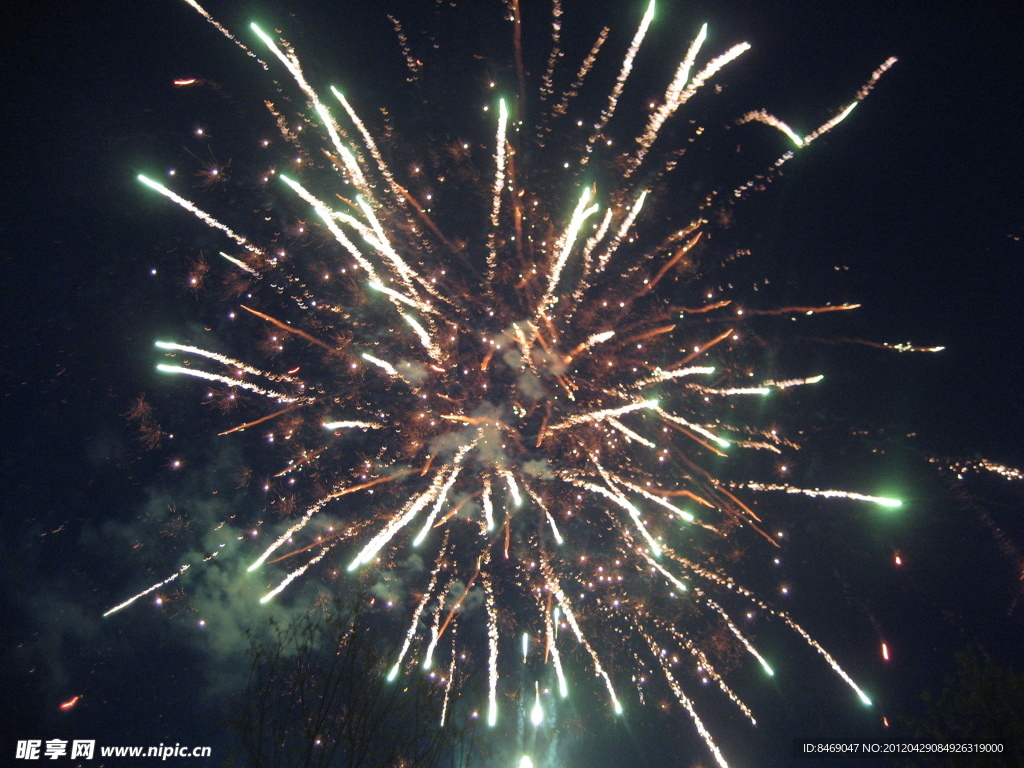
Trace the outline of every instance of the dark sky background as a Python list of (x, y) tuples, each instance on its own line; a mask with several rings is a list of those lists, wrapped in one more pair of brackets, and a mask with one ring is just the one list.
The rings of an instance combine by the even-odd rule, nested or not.
[[(785, 580), (794, 590), (781, 603), (872, 692), (877, 706), (863, 712), (819, 660), (781, 630), (757, 635), (791, 679), (746, 697), (763, 724), (755, 730), (712, 708), (708, 723), (735, 766), (788, 765), (792, 737), (900, 736), (899, 718), (917, 716), (921, 691), (940, 689), (955, 652), (975, 643), (1006, 663), (1022, 656), (1021, 551), (1024, 545), (1020, 490), (990, 478), (952, 485), (929, 461), (985, 460), (1024, 466), (1024, 134), (1020, 44), (1023, 9), (997, 11), (994, 4), (917, 4), (902, 0), (828, 7), (810, 2), (663, 2), (628, 89), (656, 94), (703, 20), (711, 24), (705, 57), (746, 39), (754, 49), (727, 71), (728, 98), (808, 128), (846, 102), (886, 56), (901, 59), (846, 123), (788, 165), (783, 178), (736, 210), (737, 231), (755, 251), (750, 273), (772, 274), (784, 298), (861, 302), (862, 310), (816, 327), (823, 335), (946, 346), (941, 355), (903, 355), (852, 345), (823, 345), (812, 354), (827, 382), (807, 400), (831, 430), (820, 440), (822, 486), (831, 467), (863, 465), (906, 502), (898, 515), (797, 506), (788, 525)], [(192, 134), (212, 114), (243, 136), (248, 116), (258, 114), (267, 80), (253, 62), (178, 0), (76, 4), (44, 0), (6, 15), (0, 99), (4, 127), (0, 249), (3, 260), (0, 477), (0, 765), (12, 763), (17, 738), (95, 738), (104, 744), (212, 743), (216, 766), (230, 748), (222, 718), (232, 711), (246, 666), (244, 629), (303, 610), (300, 601), (256, 609), (258, 589), (227, 563), (184, 587), (185, 594), (159, 608), (147, 599), (106, 620), (103, 611), (176, 569), (186, 552), (203, 549), (204, 526), (232, 512), (258, 517), (229, 475), (238, 458), (200, 435), (172, 450), (142, 451), (124, 415), (136, 397), (147, 393), (162, 420), (186, 425), (195, 415), (195, 390), (157, 377), (152, 341), (209, 323), (222, 309), (182, 288), (188, 258), (222, 247), (216, 237), (140, 187), (134, 176), (184, 162), (183, 146), (206, 161), (207, 146)], [(341, 83), (368, 115), (381, 102), (401, 109), (404, 70), (384, 12), (394, 9), (414, 33), (419, 4), (221, 1), (207, 7), (242, 37), (251, 18), (283, 29), (317, 84)], [(565, 766), (709, 765), (711, 761), (681, 710), (669, 718), (633, 707), (625, 723), (610, 725), (593, 711), (601, 735), (573, 733), (560, 742)], [(565, 39), (578, 50), (602, 23), (614, 28), (604, 56), (617, 63), (643, 9), (634, 2), (566, 3)], [(507, 63), (497, 4), (473, 3), (485, 32), (465, 45)], [(529, 62), (544, 55), (546, 8), (526, 5)], [(202, 77), (218, 84), (197, 97), (170, 85), (177, 77)], [(442, 97), (478, 104), (480, 83), (469, 78)], [(169, 506), (192, 516), (175, 528)], [(890, 664), (879, 658), (883, 638), (894, 651)], [(58, 705), (76, 695), (82, 700), (66, 713)], [(187, 461), (181, 472), (167, 465), (178, 454)], [(767, 138), (766, 161), (782, 145)]]

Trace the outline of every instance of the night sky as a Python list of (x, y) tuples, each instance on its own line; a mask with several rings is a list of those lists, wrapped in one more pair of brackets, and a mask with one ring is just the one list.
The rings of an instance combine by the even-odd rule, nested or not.
[[(870, 691), (877, 704), (867, 711), (807, 648), (781, 629), (756, 634), (789, 678), (767, 688), (743, 671), (736, 680), (762, 725), (752, 729), (726, 707), (712, 705), (704, 714), (732, 765), (842, 765), (842, 761), (789, 761), (793, 738), (905, 738), (900, 719), (920, 716), (920, 692), (940, 690), (957, 650), (978, 646), (1005, 664), (1022, 659), (1022, 489), (991, 476), (956, 483), (938, 467), (979, 458), (1024, 467), (1024, 98), (1019, 45), (1024, 9), (883, 2), (832, 8), (809, 2), (662, 2), (629, 86), (639, 97), (660, 93), (702, 21), (711, 28), (701, 61), (747, 39), (754, 48), (723, 75), (728, 116), (762, 107), (800, 127), (816, 126), (846, 101), (888, 55), (900, 60), (845, 123), (792, 162), (769, 188), (736, 207), (733, 235), (751, 248), (748, 276), (771, 276), (781, 301), (860, 302), (862, 309), (814, 326), (814, 335), (947, 347), (939, 355), (899, 354), (849, 343), (799, 347), (827, 377), (803, 404), (820, 425), (806, 469), (824, 487), (836, 477), (899, 496), (905, 504), (897, 514), (847, 507), (795, 505), (786, 527), (783, 574), (763, 581), (788, 610)], [(227, 308), (185, 286), (189, 260), (224, 247), (224, 240), (139, 185), (135, 177), (194, 161), (224, 163), (216, 148), (246, 141), (265, 124), (266, 73), (179, 0), (77, 4), (44, 0), (6, 16), (0, 85), (5, 180), (0, 221), (3, 266), (0, 476), (0, 765), (12, 764), (16, 739), (91, 738), (106, 744), (212, 744), (215, 757), (181, 764), (218, 766), (232, 747), (226, 727), (247, 669), (245, 630), (297, 615), (325, 584), (314, 578), (287, 601), (259, 607), (262, 585), (244, 581), (241, 555), (182, 585), (161, 607), (148, 598), (105, 620), (102, 612), (177, 569), (187, 551), (201, 551), (208, 526), (231, 514), (259, 520), (259, 499), (236, 484), (237, 451), (204, 428), (234, 423), (197, 405), (201, 388), (157, 375), (154, 339), (194, 335), (222, 321)], [(368, 116), (379, 103), (400, 112), (409, 104), (404, 67), (386, 13), (395, 12), (413, 36), (427, 3), (217, 1), (207, 9), (248, 43), (251, 19), (283, 30), (317, 85), (339, 83)], [(564, 735), (558, 752), (564, 766), (707, 766), (713, 762), (681, 708), (666, 716), (634, 704), (623, 723), (595, 705), (577, 712), (592, 731)], [(473, 3), (473, 21), (456, 30), (480, 69), (428, 102), (459, 125), (459, 110), (489, 98), (479, 72), (509, 74), (500, 3)], [(643, 10), (639, 2), (565, 2), (565, 46), (584, 51), (602, 23), (613, 27), (605, 57), (616, 66)], [(146, 452), (125, 413), (144, 394), (164, 427), (181, 430), (180, 443)], [(534, 80), (546, 54), (548, 6), (524, 1), (527, 61)], [(769, 163), (782, 145), (768, 128), (746, 126), (743, 141), (764, 141)], [(171, 81), (190, 76), (208, 81), (203, 89), (176, 89)], [(217, 140), (197, 140), (196, 127), (213, 124)], [(485, 125), (475, 116), (460, 126), (470, 133)], [(883, 639), (893, 651), (889, 664), (880, 659)]]

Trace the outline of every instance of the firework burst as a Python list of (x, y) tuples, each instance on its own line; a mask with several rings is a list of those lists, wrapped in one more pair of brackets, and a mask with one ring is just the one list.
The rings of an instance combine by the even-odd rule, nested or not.
[[(268, 101), (284, 143), (300, 152), (293, 171), (269, 173), (293, 198), (308, 244), (284, 250), (280, 232), (260, 239), (235, 228), (230, 210), (214, 215), (148, 176), (139, 179), (222, 234), (235, 294), (252, 297), (238, 307), (265, 327), (270, 341), (261, 361), (245, 360), (179, 341), (160, 341), (163, 373), (200, 379), (251, 415), (222, 434), (261, 432), (291, 454), (271, 483), (305, 478), (308, 496), (253, 557), (248, 570), (267, 574), (266, 602), (333, 559), (354, 578), (392, 580), (407, 611), (407, 629), (388, 676), (440, 668), (443, 723), (459, 665), (473, 665), (483, 673), (484, 717), (493, 726), (502, 715), (503, 671), (521, 665), (514, 687), (533, 727), (540, 728), (573, 687), (569, 671), (588, 668), (615, 714), (648, 695), (655, 680), (680, 703), (719, 764), (727, 763), (687, 692), (693, 674), (713, 683), (753, 723), (755, 715), (728, 683), (707, 636), (747, 653), (769, 676), (773, 669), (733, 617), (749, 609), (771, 618), (810, 645), (866, 705), (870, 699), (822, 646), (786, 613), (775, 609), (705, 555), (724, 542), (754, 538), (770, 549), (777, 542), (757, 511), (756, 494), (797, 494), (895, 506), (900, 502), (857, 492), (794, 486), (738, 475), (736, 454), (751, 453), (777, 461), (799, 447), (779, 431), (745, 419), (747, 402), (821, 381), (812, 371), (777, 381), (739, 363), (760, 318), (850, 311), (850, 304), (743, 309), (726, 294), (700, 287), (697, 253), (706, 247), (711, 216), (770, 180), (787, 160), (844, 119), (894, 61), (885, 61), (844, 109), (805, 136), (761, 109), (738, 117), (738, 124), (759, 123), (782, 132), (793, 146), (763, 173), (707, 195), (689, 212), (672, 207), (683, 107), (750, 47), (743, 43), (709, 58), (703, 50), (708, 28), (702, 28), (633, 139), (614, 139), (618, 108), (653, 17), (653, 1), (634, 32), (598, 111), (570, 127), (572, 112), (611, 33), (605, 28), (578, 67), (560, 79), (562, 11), (556, 0), (551, 50), (537, 93), (531, 93), (521, 51), (519, 2), (509, 2), (517, 96), (488, 103), (487, 159), (472, 157), (482, 142), (453, 140), (435, 152), (434, 177), (361, 118), (341, 91), (313, 89), (291, 47), (253, 24), (251, 47), (185, 0), (261, 65), (292, 83), (278, 92), (301, 100), (294, 115)], [(424, 71), (399, 20), (393, 19), (413, 84)], [(117, 611), (184, 574), (189, 565), (108, 611)], [(414, 559), (427, 563), (421, 575), (392, 575)], [(447, 198), (465, 210), (445, 212), (443, 190), (457, 187)], [(691, 124), (684, 148), (704, 133)]]

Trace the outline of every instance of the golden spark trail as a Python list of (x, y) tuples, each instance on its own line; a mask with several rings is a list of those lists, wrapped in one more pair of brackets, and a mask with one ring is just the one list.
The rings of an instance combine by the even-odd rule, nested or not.
[(592, 254), (598, 243), (602, 242), (610, 227), (615, 210), (609, 206), (606, 210), (601, 222), (593, 234), (585, 243), (582, 255), (583, 269), (583, 280), (573, 295), (573, 299), (578, 305), (583, 299), (584, 291), (587, 286), (586, 279), (592, 271)]
[[(269, 556), (292, 537), (296, 533), (306, 526), (319, 511), (330, 501), (342, 495), (352, 492), (357, 488), (347, 488), (340, 491), (336, 491), (325, 496), (309, 507), (303, 516), (283, 533), (248, 567), (247, 571), (251, 572), (262, 566)], [(359, 488), (366, 488), (365, 484)]]
[(220, 362), (226, 366), (235, 368), (243, 372), (263, 377), (273, 381), (280, 382), (296, 383), (298, 381), (295, 377), (284, 374), (275, 374), (264, 371), (232, 358), (193, 346), (174, 343), (157, 341), (154, 346), (162, 350), (179, 351), (200, 356)]
[(548, 431), (556, 431), (570, 428), (581, 424), (599, 422), (620, 415), (642, 409), (648, 409), (656, 412), (660, 411), (657, 400), (652, 399), (635, 402), (618, 408), (607, 409), (581, 414), (571, 417), (560, 423), (550, 426)]
[[(664, 499), (664, 498), (653, 493), (644, 488), (615, 475), (609, 473), (609, 477), (615, 484), (620, 485), (633, 491), (639, 494), (670, 511), (674, 514), (687, 522), (694, 522), (695, 518), (693, 514), (679, 508)], [(705, 505), (710, 506), (709, 502), (699, 499)]]
[(557, 645), (554, 624), (552, 619), (550, 607), (542, 607), (545, 624), (545, 628), (546, 646), (550, 651), (553, 666), (555, 670), (559, 688), (559, 694), (562, 699), (568, 697), (568, 686), (565, 678)]
[(629, 385), (629, 389), (639, 389), (656, 383), (660, 383), (678, 378), (687, 377), (693, 375), (706, 375), (713, 374), (716, 369), (711, 366), (697, 366), (695, 367), (687, 367), (666, 371), (659, 368), (655, 369), (651, 376), (642, 379)]
[(656, 138), (666, 120), (671, 117), (681, 104), (679, 99), (688, 80), (690, 70), (694, 64), (697, 55), (707, 36), (707, 24), (705, 23), (691, 45), (684, 60), (681, 62), (658, 110), (652, 114), (642, 136), (637, 139), (638, 148), (624, 175), (628, 178), (639, 165)]
[(400, 190), (387, 164), (384, 160), (374, 140), (365, 125), (340, 91), (331, 85), (330, 90), (340, 102), (363, 139), (364, 144), (369, 151), (381, 173), (396, 196), (400, 196)]
[[(451, 659), (447, 675), (445, 681), (445, 689), (440, 719), (440, 727), (444, 728), (446, 718), (452, 685), (454, 678), (457, 658), (456, 653), (456, 648), (453, 638)], [(453, 625), (453, 637), (455, 633), (455, 628)]]
[(667, 632), (682, 646), (686, 648), (697, 661), (699, 666), (703, 673), (708, 675), (718, 685), (720, 689), (737, 707), (748, 719), (753, 726), (757, 725), (756, 719), (750, 709), (731, 688), (712, 665), (706, 655), (698, 648), (694, 644), (690, 638), (684, 636), (676, 630), (670, 628)]
[(581, 166), (585, 166), (591, 155), (594, 145), (612, 117), (615, 111), (626, 82), (632, 70), (634, 60), (645, 37), (650, 24), (653, 19), (655, 8), (655, 0), (650, 0), (639, 27), (628, 49), (617, 78), (601, 116), (595, 125), (580, 162)]
[(559, 46), (562, 24), (562, 9), (560, 0), (553, 0), (552, 6), (552, 23), (551, 50), (545, 68), (539, 93), (542, 102), (548, 99), (552, 94), (553, 80), (556, 63), (561, 55)]
[(442, 361), (442, 356), (440, 350), (424, 327), (414, 318), (408, 314), (402, 313), (403, 320), (413, 329), (421, 343), (432, 359), (436, 361)]
[(902, 506), (902, 502), (897, 499), (867, 495), (859, 493), (836, 490), (802, 489), (786, 485), (754, 483), (737, 483), (732, 487), (743, 488), (755, 491), (776, 491), (819, 498), (840, 498), (873, 503), (892, 508)]
[(175, 573), (166, 579), (157, 583), (137, 594), (120, 604), (115, 606), (104, 613), (103, 617), (108, 616), (130, 605), (140, 598), (155, 591), (181, 576), (190, 566), (190, 564), (185, 564)]
[(298, 549), (290, 551), (274, 559), (269, 561), (271, 564), (283, 561), (290, 558), (298, 555), (309, 550), (323, 545), (336, 539), (342, 538), (344, 534), (340, 532), (336, 532), (324, 538), (320, 538), (312, 543)]
[(510, 493), (513, 499), (514, 506), (518, 507), (522, 505), (522, 498), (513, 473), (503, 467), (499, 467), (495, 469), (505, 480)]
[(730, 631), (741, 643), (748, 652), (757, 659), (766, 673), (770, 676), (774, 676), (774, 671), (745, 635), (740, 631), (726, 611), (720, 605), (710, 598), (705, 595), (702, 590), (694, 590), (698, 597), (721, 617)]
[(596, 272), (600, 273), (604, 271), (610, 259), (614, 256), (642, 208), (647, 197), (648, 192), (644, 190), (635, 201), (613, 237), (611, 242), (604, 250), (598, 260)]
[(412, 281), (422, 282), (419, 276), (402, 258), (390, 243), (388, 236), (373, 210), (364, 198), (360, 195), (357, 199), (357, 204), (368, 220), (375, 235), (372, 242), (380, 252), (389, 262), (393, 271), (400, 280), (408, 289), (412, 290)]
[(598, 344), (604, 343), (615, 336), (615, 331), (607, 331), (600, 333), (594, 334), (578, 345), (567, 355), (565, 361), (567, 364), (583, 352)]
[[(420, 615), (433, 594), (441, 567), (441, 558), (438, 558), (437, 563), (431, 574), (430, 580), (422, 598), (414, 609), (410, 628), (407, 632), (401, 649), (397, 659), (387, 676), (387, 681), (393, 681), (400, 671), (402, 662), (412, 643), (418, 627)], [(441, 550), (442, 556), (447, 550), (447, 536)]]
[(249, 243), (245, 237), (237, 233), (184, 198), (178, 195), (160, 183), (150, 179), (142, 174), (138, 174), (138, 180), (163, 195), (194, 215), (209, 226), (222, 232), (241, 246), (255, 254), (263, 256), (265, 252)]
[(657, 447), (655, 443), (630, 429), (614, 418), (610, 418), (608, 422), (611, 426), (619, 431), (626, 436), (630, 440), (642, 444), (649, 448), (653, 449)]
[(787, 614), (779, 612), (775, 614), (804, 639), (812, 648), (816, 650), (839, 677), (853, 690), (864, 705), (872, 707), (872, 701), (848, 674), (843, 670), (832, 656), (799, 625), (790, 618)]
[(262, 278), (261, 273), (244, 262), (223, 252), (219, 252), (219, 255), (240, 269), (257, 278)]
[(181, 366), (158, 364), (156, 369), (166, 373), (180, 374), (225, 384), (230, 387), (243, 389), (285, 403), (305, 403), (312, 402), (313, 398), (303, 398), (291, 396), (264, 388), (246, 381), (204, 371)]
[(795, 632), (812, 648), (817, 651), (838, 676), (846, 682), (866, 706), (872, 706), (871, 700), (839, 665), (834, 658), (799, 625), (795, 622), (784, 612), (775, 610), (756, 597), (754, 593), (738, 584), (733, 580), (712, 572), (684, 559), (673, 557), (679, 562), (694, 573), (711, 582), (725, 586), (731, 591), (746, 598), (764, 612), (781, 620)]
[[(854, 101), (841, 110), (837, 115), (810, 133), (801, 138), (784, 122), (762, 110), (750, 112), (737, 122), (741, 124), (748, 122), (760, 122), (775, 128), (785, 134), (799, 148), (804, 148), (821, 136), (830, 131), (843, 121), (870, 92), (883, 74), (897, 62), (896, 57), (890, 57), (879, 68), (874, 71), (869, 79), (856, 94)], [(733, 191), (733, 196), (738, 198), (753, 186), (753, 181), (748, 181)], [(794, 156), (792, 152), (786, 152), (772, 166), (773, 172)]]
[(544, 514), (550, 526), (552, 534), (558, 546), (562, 546), (564, 542), (555, 520), (542, 498), (528, 485), (526, 488), (528, 494), (537, 506)]
[(362, 353), (363, 359), (380, 368), (393, 378), (400, 378), (397, 370), (389, 363), (373, 356), (367, 353)]
[(859, 304), (843, 304), (839, 305), (815, 306), (790, 306), (774, 309), (744, 310), (744, 313), (750, 315), (760, 315), (771, 316), (793, 314), (801, 314), (810, 315), (830, 312), (855, 310), (862, 306)]
[(370, 287), (385, 294), (394, 299), (406, 305), (420, 310), (429, 312), (432, 311), (429, 306), (418, 300), (410, 298), (380, 283), (373, 281), (369, 282)]
[(279, 178), (306, 202), (313, 207), (317, 214), (334, 237), (367, 273), (371, 280), (379, 283), (380, 279), (372, 265), (337, 225), (334, 220), (334, 216), (330, 208), (310, 193), (299, 183), (280, 173)]
[(485, 524), (484, 528), (486, 532), (490, 532), (494, 529), (493, 506), (491, 495), (492, 491), (491, 479), (491, 475), (485, 475), (483, 479), (483, 493), (482, 502)]
[(695, 347), (691, 353), (676, 363), (679, 366), (684, 366), (692, 360), (708, 351), (711, 348), (731, 337), (734, 333), (734, 329), (730, 328), (709, 342)]
[(195, 0), (182, 0), (195, 10), (210, 24), (229, 40), (246, 52), (246, 54), (256, 59), (265, 70), (268, 66), (259, 57), (240, 41), (226, 28), (218, 22)]
[(590, 50), (581, 65), (573, 82), (563, 95), (559, 102), (551, 111), (552, 115), (561, 116), (566, 114), (570, 102), (575, 99), (586, 77), (592, 69), (600, 50), (607, 38), (610, 31), (610, 27), (604, 27), (599, 34)]
[(498, 712), (497, 695), (498, 671), (497, 667), (498, 657), (498, 642), (497, 615), (492, 584), (488, 574), (482, 573), (482, 582), (484, 587), (487, 616), (487, 622), (489, 646), (488, 661), (489, 683), (488, 704), (488, 725), (492, 727), (496, 725)]
[[(423, 660), (421, 665), (424, 670), (430, 670), (433, 665), (433, 654), (440, 637), (439, 630), (441, 612), (439, 604), (438, 610), (435, 610), (433, 614), (433, 623), (429, 643), (424, 653)], [(455, 582), (454, 576), (448, 580), (446, 585), (439, 594), (444, 595), (448, 594)]]
[(458, 478), (462, 468), (463, 461), (468, 453), (476, 446), (477, 441), (475, 438), (470, 444), (461, 448), (454, 457), (448, 476), (438, 492), (434, 506), (418, 536), (413, 539), (412, 544), (415, 547), (420, 545), (430, 531), (441, 508), (447, 500), (447, 494)]
[(617, 697), (611, 680), (601, 664), (598, 656), (581, 630), (568, 600), (557, 581), (547, 561), (541, 558), (541, 571), (545, 579), (549, 591), (553, 594), (573, 631), (578, 641), (584, 646), (591, 658), (596, 673), (604, 682), (616, 714), (621, 714), (623, 710)]
[(462, 594), (449, 611), (444, 621), (439, 628), (438, 633), (438, 637), (442, 636), (453, 619), (456, 613), (468, 595), (476, 579), (481, 572), (478, 564), (477, 569), (464, 588)]
[(723, 448), (731, 446), (730, 442), (715, 435), (705, 428), (687, 421), (681, 417), (669, 413), (656, 406), (654, 410), (661, 418), (669, 422), (693, 431), (707, 438)]
[(547, 289), (537, 308), (536, 318), (540, 318), (550, 307), (554, 300), (554, 294), (562, 271), (579, 234), (580, 229), (587, 218), (598, 210), (598, 205), (589, 205), (592, 194), (591, 187), (585, 187), (570, 220), (566, 233), (562, 237), (557, 247), (558, 255), (551, 273)]
[(677, 699), (686, 709), (699, 733), (721, 768), (730, 768), (710, 733), (697, 713), (691, 700), (686, 696), (674, 675), (666, 660), (666, 654), (648, 634), (642, 633), (648, 641), (653, 655), (657, 659), (670, 686)]
[(320, 117), (336, 152), (341, 156), (350, 181), (364, 194), (369, 195), (369, 189), (365, 178), (350, 150), (343, 144), (336, 124), (318, 95), (306, 80), (298, 60), (290, 50), (286, 53), (280, 49), (276, 43), (254, 23), (249, 26), (253, 31), (284, 65)]
[(505, 184), (507, 137), (506, 139), (508, 115), (505, 102), (502, 98), (499, 102), (499, 118), (497, 130), (495, 149), (495, 173), (492, 194), (492, 202), (490, 220), (491, 227), (488, 234), (487, 273), (487, 290), (492, 292), (497, 266), (497, 243), (502, 194)]
[(324, 429), (330, 430), (353, 429), (359, 429), (363, 430), (372, 429), (383, 429), (385, 425), (375, 422), (351, 421), (342, 420), (342, 421), (327, 422), (323, 424)]
[(645, 539), (651, 552), (655, 557), (659, 557), (662, 552), (661, 546), (652, 536), (644, 523), (639, 509), (616, 489), (606, 470), (597, 462), (595, 458), (591, 457), (594, 464), (602, 478), (606, 482), (608, 487), (602, 487), (593, 483), (577, 480), (571, 481), (573, 485), (587, 489), (594, 493), (610, 499), (627, 512), (638, 533)]
[(369, 541), (347, 568), (352, 571), (373, 559), (383, 546), (401, 529), (410, 523), (420, 511), (435, 499), (440, 492), (443, 484), (447, 479), (442, 468), (436, 475), (429, 488), (409, 502), (403, 510), (395, 515), (384, 529)]

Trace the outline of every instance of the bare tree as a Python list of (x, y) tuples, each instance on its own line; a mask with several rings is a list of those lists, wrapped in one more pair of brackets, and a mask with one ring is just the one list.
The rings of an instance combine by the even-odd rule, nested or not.
[(979, 649), (971, 648), (956, 654), (956, 675), (947, 677), (944, 687), (937, 697), (927, 691), (922, 697), (927, 709), (927, 716), (906, 722), (916, 739), (941, 744), (999, 745), (997, 752), (969, 753), (938, 753), (919, 756), (902, 764), (907, 768), (922, 766), (940, 766), (944, 768), (1024, 768), (1024, 674), (1010, 666), (1004, 666)]
[(242, 764), (255, 768), (465, 768), (475, 749), (474, 733), (475, 717), (450, 705), (445, 728), (439, 726), (441, 691), (435, 681), (417, 671), (401, 674), (393, 681), (387, 681), (385, 665), (395, 657), (387, 653), (394, 638), (386, 636), (378, 617), (367, 614), (364, 601), (356, 600), (350, 605), (340, 605), (308, 615), (286, 626), (274, 625), (272, 641), (251, 643), (252, 664), (242, 712), (235, 723), (241, 742)]

